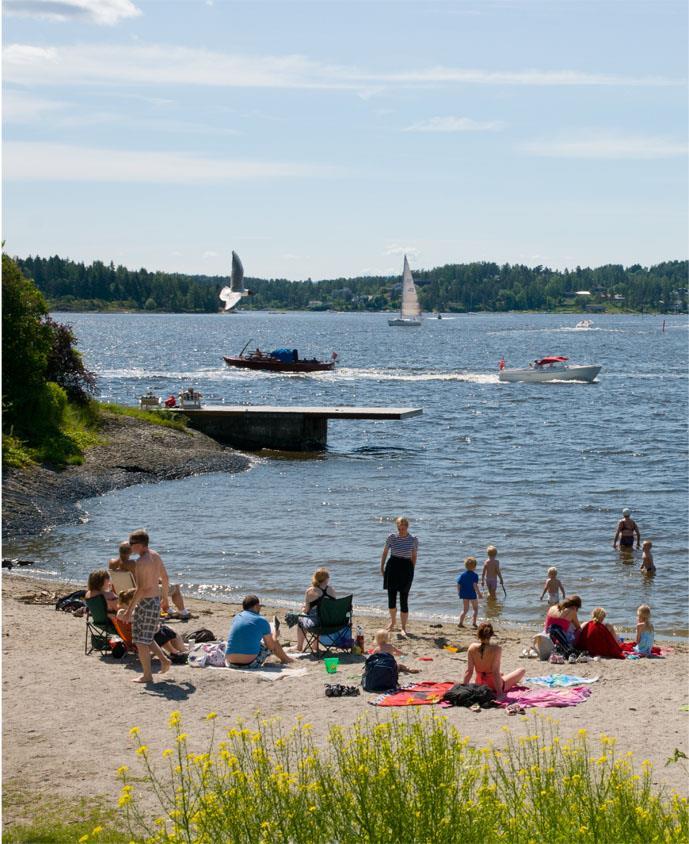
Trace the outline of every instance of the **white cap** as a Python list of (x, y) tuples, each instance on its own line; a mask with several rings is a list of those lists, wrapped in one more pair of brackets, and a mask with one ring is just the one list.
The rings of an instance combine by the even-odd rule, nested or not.
[(630, 511), (628, 508), (624, 508), (622, 512), (622, 515), (626, 517), (630, 515)]

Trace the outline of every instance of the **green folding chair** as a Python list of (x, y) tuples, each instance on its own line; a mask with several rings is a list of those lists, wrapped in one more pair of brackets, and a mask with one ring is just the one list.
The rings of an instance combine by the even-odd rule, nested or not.
[(107, 604), (103, 595), (98, 595), (91, 598), (84, 599), (87, 606), (86, 619), (85, 650), (85, 655), (89, 655), (94, 650), (98, 650), (101, 654), (111, 652), (109, 641), (111, 637), (119, 635), (107, 612)]
[(304, 634), (306, 649), (317, 656), (321, 656), (321, 648), (324, 653), (329, 653), (335, 650), (346, 651), (351, 651), (352, 641), (352, 607), (353, 595), (348, 595), (341, 598), (322, 600), (318, 606), (319, 623), (315, 626), (306, 627), (298, 623)]

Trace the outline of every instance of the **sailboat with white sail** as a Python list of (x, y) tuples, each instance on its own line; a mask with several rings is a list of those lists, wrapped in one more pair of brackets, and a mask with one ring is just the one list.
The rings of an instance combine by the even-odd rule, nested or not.
[(422, 324), (421, 309), (418, 299), (416, 290), (406, 255), (404, 257), (404, 263), (402, 287), (402, 297), (400, 317), (388, 320), (389, 326), (419, 326)]

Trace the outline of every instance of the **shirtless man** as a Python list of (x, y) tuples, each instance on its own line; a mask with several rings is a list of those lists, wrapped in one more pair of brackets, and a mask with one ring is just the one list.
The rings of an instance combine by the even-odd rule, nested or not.
[(619, 522), (612, 546), (616, 548), (619, 540), (620, 550), (631, 550), (634, 545), (634, 537), (636, 534), (636, 548), (639, 549), (641, 541), (639, 529), (635, 521), (631, 518), (629, 509), (625, 508), (622, 512), (623, 517)]
[(159, 555), (148, 547), (149, 539), (147, 532), (141, 529), (131, 533), (129, 537), (130, 550), (139, 555), (135, 565), (136, 590), (131, 602), (124, 615), (123, 621), (132, 624), (132, 639), (137, 648), (139, 657), (144, 673), (132, 681), (139, 683), (152, 683), (151, 658), (153, 654), (159, 658), (161, 665), (160, 674), (169, 671), (171, 663), (154, 639), (160, 623), (160, 615), (161, 601), (159, 585), (161, 581), (163, 600), (167, 601), (169, 582), (167, 572)]
[[(119, 556), (110, 559), (108, 563), (109, 570), (114, 571), (128, 571), (136, 577), (135, 573), (136, 563), (130, 557), (132, 550), (129, 542), (125, 541), (119, 544)], [(184, 620), (190, 618), (190, 613), (185, 607), (183, 598), (179, 584), (169, 584), (169, 596), (177, 611), (178, 617)], [(166, 596), (161, 603), (161, 608), (164, 612), (168, 612), (169, 608), (169, 602)]]

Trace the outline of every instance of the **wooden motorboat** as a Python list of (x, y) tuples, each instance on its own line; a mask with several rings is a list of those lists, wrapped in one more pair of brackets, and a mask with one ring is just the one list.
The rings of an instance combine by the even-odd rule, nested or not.
[(315, 358), (301, 358), (297, 349), (278, 348), (270, 352), (264, 352), (257, 348), (252, 352), (246, 353), (246, 349), (252, 343), (251, 339), (237, 356), (224, 356), (224, 360), (228, 366), (257, 370), (286, 373), (306, 373), (333, 370), (337, 359), (337, 354), (333, 352), (330, 360), (319, 360)]

